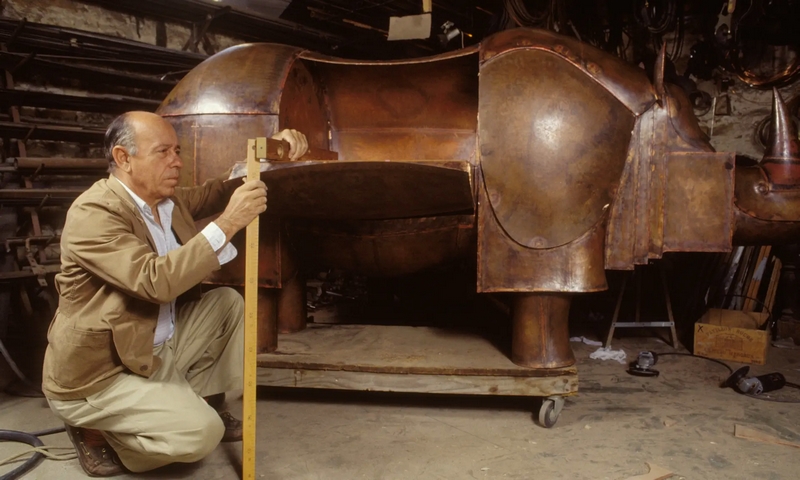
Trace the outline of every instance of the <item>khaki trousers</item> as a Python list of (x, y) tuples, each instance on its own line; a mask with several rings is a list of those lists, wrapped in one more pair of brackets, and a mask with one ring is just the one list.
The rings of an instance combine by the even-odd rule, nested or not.
[(130, 373), (123, 373), (107, 388), (84, 399), (71, 401), (48, 400), (52, 411), (69, 425), (100, 430), (118, 454), (124, 466), (134, 472), (142, 472), (176, 462), (188, 463), (200, 460), (216, 448), (224, 433), (224, 426), (217, 412), (206, 403), (201, 397), (242, 388), (243, 348), (243, 300), (240, 294), (231, 288), (221, 287), (205, 293), (201, 300), (183, 305), (178, 311), (173, 338), (153, 350), (163, 361), (162, 367), (149, 378)]

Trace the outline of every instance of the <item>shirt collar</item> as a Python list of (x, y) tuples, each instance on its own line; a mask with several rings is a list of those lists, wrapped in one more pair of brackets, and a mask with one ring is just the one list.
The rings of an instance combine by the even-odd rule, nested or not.
[[(152, 215), (152, 210), (146, 202), (142, 199), (129, 188), (122, 180), (115, 176), (114, 176), (132, 198), (137, 207), (140, 211), (149, 215)], [(173, 205), (172, 199), (166, 198), (156, 206), (160, 208), (163, 206), (168, 207)]]

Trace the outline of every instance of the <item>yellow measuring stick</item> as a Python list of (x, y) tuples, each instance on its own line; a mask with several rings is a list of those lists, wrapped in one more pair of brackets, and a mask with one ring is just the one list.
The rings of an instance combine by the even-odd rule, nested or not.
[[(243, 377), (244, 381), (243, 398), (243, 428), (242, 461), (242, 480), (255, 480), (256, 415), (256, 363), (258, 311), (258, 256), (259, 234), (259, 217), (257, 216), (246, 228), (244, 302), (245, 300), (244, 319), (244, 360)], [(248, 139), (246, 164), (248, 181), (260, 178), (260, 167), (257, 155), (257, 141), (262, 141), (266, 144), (265, 139)]]

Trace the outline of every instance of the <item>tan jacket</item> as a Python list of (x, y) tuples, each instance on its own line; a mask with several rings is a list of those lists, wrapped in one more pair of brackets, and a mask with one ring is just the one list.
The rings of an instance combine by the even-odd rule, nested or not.
[(199, 283), (220, 266), (215, 253), (204, 236), (197, 231), (194, 221), (219, 212), (223, 209), (231, 193), (219, 178), (193, 188), (177, 188), (172, 199), (175, 204), (171, 226), (182, 246), (160, 257), (147, 227), (132, 199), (118, 180), (111, 176), (97, 182), (76, 199), (68, 211), (61, 241), (61, 272), (54, 278), (60, 302), (48, 333), (49, 344), (45, 356), (43, 374), (43, 391), (48, 398), (67, 400), (83, 398), (106, 388), (120, 372), (127, 371), (147, 377), (157, 370), (162, 362), (153, 355), (153, 344), (160, 303), (166, 303), (184, 294), (199, 298)]

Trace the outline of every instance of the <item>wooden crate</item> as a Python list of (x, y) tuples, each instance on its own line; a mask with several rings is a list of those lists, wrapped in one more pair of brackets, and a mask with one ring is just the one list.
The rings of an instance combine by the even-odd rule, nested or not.
[(711, 309), (695, 324), (694, 341), (694, 354), (715, 359), (762, 365), (766, 363), (770, 335), (768, 331), (762, 329), (769, 316), (765, 313), (718, 309)]

